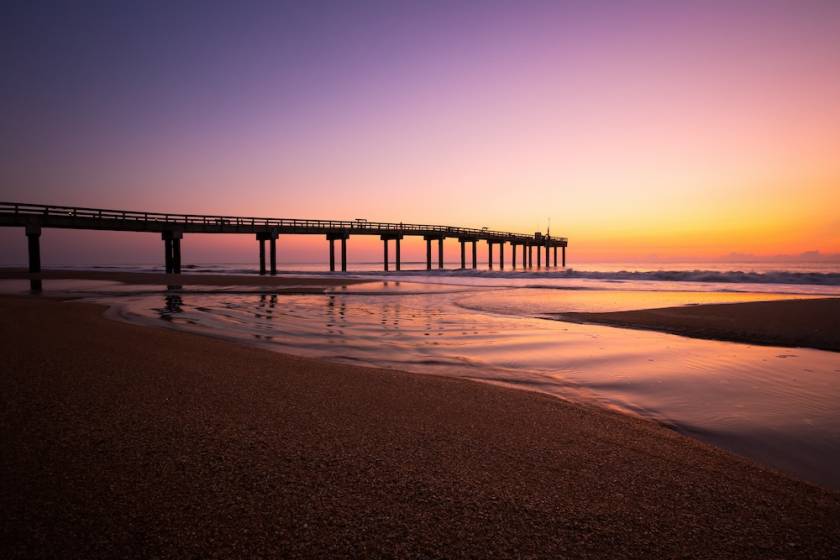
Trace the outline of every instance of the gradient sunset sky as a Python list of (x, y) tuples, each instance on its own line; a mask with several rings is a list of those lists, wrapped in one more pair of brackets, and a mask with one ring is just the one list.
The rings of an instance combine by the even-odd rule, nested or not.
[[(377, 2), (3, 2), (0, 20), (0, 182), (1, 200), (157, 211), (437, 223), (530, 232), (544, 230), (550, 216), (552, 233), (570, 237), (570, 262), (709, 259), (734, 252), (761, 255), (840, 252), (840, 1), (663, 2), (399, 2)], [(42, 242), (45, 263), (151, 262), (162, 258), (159, 235), (47, 231)], [(185, 262), (240, 261), (254, 258), (253, 236), (188, 236), (184, 243)], [(280, 262), (324, 260), (327, 242), (320, 238), (281, 238)], [(23, 232), (0, 230), (0, 265), (25, 263)], [(351, 238), (350, 260), (376, 260), (382, 249), (376, 238)], [(407, 244), (407, 258), (420, 257), (420, 241)]]

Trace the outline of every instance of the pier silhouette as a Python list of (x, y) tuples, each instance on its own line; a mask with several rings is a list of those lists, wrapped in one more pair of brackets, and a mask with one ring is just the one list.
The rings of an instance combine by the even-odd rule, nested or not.
[[(553, 250), (553, 267), (558, 267), (558, 247), (561, 254), (560, 266), (565, 267), (568, 238), (545, 235), (539, 232), (532, 235), (494, 230), (440, 225), (375, 222), (360, 219), (349, 221), (166, 213), (0, 202), (0, 226), (25, 228), (28, 245), (29, 273), (41, 272), (40, 237), (43, 228), (147, 232), (160, 233), (164, 246), (164, 261), (167, 274), (179, 274), (181, 270), (181, 242), (187, 233), (240, 234), (253, 234), (259, 245), (259, 274), (277, 274), (277, 242), (280, 235), (324, 235), (329, 243), (329, 270), (336, 271), (335, 241), (340, 241), (340, 270), (347, 271), (347, 243), (351, 235), (378, 235), (383, 243), (383, 270), (389, 271), (389, 242), (395, 242), (395, 269), (401, 270), (401, 240), (408, 235), (422, 237), (426, 243), (426, 270), (433, 270), (432, 243), (437, 242), (437, 268), (444, 269), (443, 253), (444, 241), (450, 237), (460, 243), (460, 268), (467, 268), (466, 244), (471, 244), (471, 268), (477, 268), (477, 243), (482, 240), (487, 244), (489, 268), (494, 269), (494, 246), (498, 246), (498, 267), (505, 269), (505, 245), (510, 244), (512, 253), (511, 266), (516, 269), (517, 249), (521, 248), (522, 268), (533, 268), (533, 256), (536, 251), (537, 267), (542, 267), (542, 253), (545, 253), (545, 267), (550, 267), (550, 257)], [(268, 241), (268, 268), (266, 264), (266, 241)]]

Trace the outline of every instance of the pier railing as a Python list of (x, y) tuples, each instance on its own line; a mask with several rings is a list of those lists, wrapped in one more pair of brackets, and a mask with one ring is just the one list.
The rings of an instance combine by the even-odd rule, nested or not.
[[(369, 221), (360, 219), (354, 220), (335, 220), (282, 218), (147, 212), (94, 208), (0, 202), (0, 215), (5, 215), (58, 218), (71, 222), (75, 219), (81, 221), (122, 222), (126, 225), (134, 224), (143, 229), (162, 225), (203, 226), (223, 229), (227, 226), (272, 228), (308, 231), (316, 230), (333, 231), (345, 231), (360, 234), (378, 234), (383, 231), (405, 234), (426, 235), (430, 233), (439, 233), (448, 237), (464, 237), (495, 238), (515, 240), (533, 240), (533, 235), (478, 228), (461, 227), (440, 225)], [(553, 237), (553, 241), (565, 242), (566, 238)], [(65, 227), (74, 227), (68, 223)]]

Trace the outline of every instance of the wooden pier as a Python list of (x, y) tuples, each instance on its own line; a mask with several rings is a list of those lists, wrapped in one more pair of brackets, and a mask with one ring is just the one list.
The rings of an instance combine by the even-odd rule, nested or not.
[[(181, 272), (181, 242), (187, 233), (254, 234), (259, 246), (259, 274), (276, 274), (277, 241), (280, 235), (324, 235), (329, 243), (330, 271), (336, 271), (335, 241), (340, 241), (340, 270), (347, 271), (347, 242), (351, 235), (378, 235), (383, 243), (383, 269), (389, 271), (389, 242), (395, 242), (395, 268), (400, 271), (401, 263), (400, 241), (406, 236), (421, 236), (426, 242), (426, 269), (432, 270), (432, 243), (437, 242), (437, 268), (444, 268), (443, 245), (446, 238), (457, 239), (460, 244), (461, 268), (467, 268), (466, 245), (471, 244), (471, 267), (477, 268), (477, 243), (483, 240), (488, 246), (488, 267), (494, 268), (494, 246), (498, 248), (498, 267), (505, 268), (505, 245), (510, 244), (512, 253), (511, 266), (516, 269), (517, 251), (521, 247), (521, 268), (533, 268), (533, 253), (536, 248), (538, 269), (542, 267), (542, 252), (545, 252), (545, 267), (550, 268), (550, 257), (553, 250), (553, 267), (558, 267), (558, 247), (561, 253), (560, 266), (565, 267), (567, 238), (537, 234), (530, 235), (492, 230), (449, 226), (383, 222), (272, 218), (147, 212), (0, 202), (0, 227), (24, 227), (28, 242), (29, 272), (40, 272), (40, 235), (43, 228), (52, 228), (160, 233), (164, 244), (164, 260), (166, 272), (177, 274)], [(268, 241), (268, 266), (266, 266), (266, 241)]]

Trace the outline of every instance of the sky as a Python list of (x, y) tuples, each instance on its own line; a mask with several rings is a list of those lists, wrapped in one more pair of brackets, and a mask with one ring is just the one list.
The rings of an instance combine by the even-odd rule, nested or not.
[[(0, 10), (0, 200), (154, 211), (432, 223), (524, 232), (546, 231), (569, 238), (569, 262), (712, 260), (724, 255), (772, 256), (840, 252), (840, 1), (562, 2), (428, 1), (338, 2), (38, 2), (10, 0)], [(48, 231), (43, 238), (44, 265), (155, 261), (162, 255), (160, 238), (150, 234)], [(183, 242), (184, 262), (242, 261), (254, 258), (256, 242), (249, 236), (196, 236)], [(327, 257), (324, 238), (281, 238), (280, 261), (318, 261)], [(0, 265), (25, 263), (25, 245), (22, 231), (0, 230)], [(349, 244), (351, 260), (373, 260), (382, 253), (377, 238), (353, 238)], [(422, 242), (406, 242), (405, 258), (421, 257)]]

